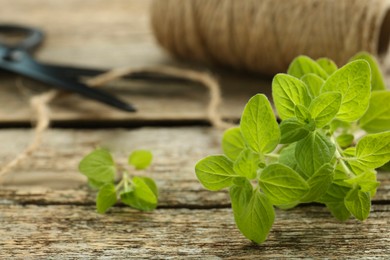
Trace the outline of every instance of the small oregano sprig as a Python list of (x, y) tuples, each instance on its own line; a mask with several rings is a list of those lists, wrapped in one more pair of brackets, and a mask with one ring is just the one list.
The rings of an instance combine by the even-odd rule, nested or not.
[[(144, 211), (154, 210), (157, 206), (158, 200), (158, 189), (153, 179), (147, 177), (131, 176), (133, 172), (115, 163), (109, 151), (101, 148), (97, 148), (82, 159), (79, 165), (79, 170), (83, 175), (87, 176), (89, 185), (93, 188), (99, 189), (96, 199), (96, 207), (98, 213), (104, 213), (117, 202), (119, 197), (122, 202), (130, 207)], [(152, 161), (152, 152), (145, 150), (136, 150), (129, 155), (128, 162), (129, 166), (132, 166), (133, 170), (143, 170), (149, 167)], [(119, 182), (115, 185), (115, 180), (118, 173), (122, 174)]]
[(200, 160), (195, 167), (197, 177), (204, 187), (213, 191), (229, 188), (232, 207), (236, 224), (245, 237), (257, 243), (265, 241), (272, 227), (275, 217), (274, 206), (284, 209), (291, 208), (301, 203), (323, 203), (338, 220), (345, 221), (352, 215), (359, 220), (363, 221), (369, 216), (372, 199), (379, 184), (375, 169), (389, 162), (390, 158), (390, 92), (385, 90), (383, 79), (374, 58), (365, 52), (356, 56), (347, 64), (339, 69), (331, 59), (323, 58), (315, 61), (305, 56), (299, 56), (290, 64), (287, 74), (277, 74), (272, 81), (272, 92), (274, 104), (282, 123), (278, 124), (269, 101), (265, 95), (258, 94), (251, 98), (244, 109), (239, 126), (228, 130), (223, 134), (222, 146), (224, 155), (213, 155)]

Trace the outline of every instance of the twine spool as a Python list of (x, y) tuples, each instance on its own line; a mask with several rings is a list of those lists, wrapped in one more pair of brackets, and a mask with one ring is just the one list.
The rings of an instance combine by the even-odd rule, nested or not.
[(285, 71), (292, 59), (299, 55), (304, 54), (313, 58), (328, 57), (332, 59), (339, 65), (346, 63), (351, 56), (360, 51), (367, 51), (379, 57), (387, 55), (389, 46), (390, 34), (390, 0), (236, 0), (167, 0), (153, 2), (151, 15), (152, 25), (156, 39), (165, 49), (175, 56), (184, 59), (226, 65), (237, 69), (270, 74)]

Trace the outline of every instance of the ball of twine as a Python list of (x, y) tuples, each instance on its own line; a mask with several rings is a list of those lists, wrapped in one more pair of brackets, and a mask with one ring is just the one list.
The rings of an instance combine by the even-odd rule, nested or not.
[(304, 54), (313, 58), (328, 57), (334, 60), (337, 64), (341, 65), (347, 62), (349, 58), (359, 51), (367, 51), (377, 56), (384, 56), (388, 52), (390, 33), (390, 0), (255, 0), (167, 0), (153, 2), (151, 16), (152, 25), (157, 41), (174, 56), (184, 59), (226, 65), (237, 69), (270, 74), (285, 71), (292, 59), (299, 55)]

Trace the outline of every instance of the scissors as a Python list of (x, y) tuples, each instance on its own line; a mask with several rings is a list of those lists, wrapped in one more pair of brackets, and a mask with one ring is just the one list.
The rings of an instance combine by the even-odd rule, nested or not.
[(24, 39), (14, 44), (8, 44), (0, 42), (0, 69), (34, 79), (60, 89), (77, 93), (85, 97), (128, 112), (135, 112), (136, 108), (132, 105), (123, 101), (104, 91), (89, 87), (81, 82), (80, 76), (94, 76), (104, 72), (103, 70), (88, 69), (53, 65), (41, 63), (37, 61), (32, 57), (32, 53), (40, 46), (44, 38), (44, 34), (40, 29), (16, 25), (6, 24), (0, 25), (0, 33), (6, 34), (12, 34), (16, 33), (26, 35)]

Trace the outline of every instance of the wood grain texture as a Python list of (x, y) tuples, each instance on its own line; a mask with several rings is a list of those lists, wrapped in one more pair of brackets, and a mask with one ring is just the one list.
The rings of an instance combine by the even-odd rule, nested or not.
[[(204, 203), (205, 208), (211, 205), (229, 204), (226, 192), (220, 192), (211, 197), (209, 192), (205, 191), (196, 179), (194, 169), (195, 162), (210, 153), (220, 153), (219, 143), (222, 132), (204, 127), (195, 127), (193, 128), (145, 128), (130, 130), (51, 130), (45, 134), (44, 142), (39, 150), (35, 152), (33, 156), (27, 160), (17, 169), (8, 175), (5, 180), (6, 188), (1, 189), (1, 197), (6, 199), (17, 200), (21, 203), (28, 203), (32, 201), (40, 201), (44, 203), (76, 203), (89, 203), (93, 201), (94, 193), (86, 190), (86, 178), (79, 173), (77, 168), (81, 158), (90, 152), (97, 146), (105, 147), (111, 150), (117, 162), (126, 166), (127, 157), (130, 152), (136, 149), (150, 149), (154, 156), (152, 167), (145, 172), (140, 173), (154, 178), (160, 188), (161, 198), (161, 205), (200, 205)], [(6, 149), (0, 149), (0, 163), (4, 163), (21, 151), (28, 142), (31, 135), (30, 130), (21, 130), (11, 129), (0, 131), (0, 141)]]
[[(131, 103), (139, 110), (135, 113), (123, 112), (96, 102), (85, 99), (75, 94), (63, 96), (53, 101), (50, 105), (51, 112), (50, 117), (52, 122), (76, 126), (103, 122), (107, 127), (112, 122), (123, 125), (168, 124), (182, 124), (186, 122), (193, 123), (208, 122), (207, 108), (210, 96), (204, 86), (185, 83), (149, 83), (144, 81), (116, 83), (103, 89), (127, 102)], [(20, 80), (20, 78), (0, 73), (0, 104), (8, 104), (0, 109), (0, 124), (11, 124), (30, 123), (34, 114), (29, 104), (29, 98), (33, 95), (39, 93), (45, 89), (42, 85), (27, 79)], [(248, 99), (262, 89), (269, 94), (270, 81), (251, 77), (243, 80), (238, 76), (232, 75), (221, 78), (222, 90), (224, 102), (219, 109), (222, 116), (229, 120), (238, 120)]]
[[(45, 133), (42, 146), (7, 177), (4, 185), (0, 187), (0, 259), (50, 259), (67, 258), (106, 259), (149, 258), (156, 259), (189, 258), (197, 259), (320, 258), (376, 258), (385, 259), (390, 257), (390, 173), (381, 173), (377, 176), (381, 182), (369, 219), (363, 223), (353, 220), (341, 223), (331, 217), (325, 208), (317, 205), (301, 206), (289, 211), (277, 210), (277, 218), (268, 240), (262, 246), (256, 246), (243, 237), (235, 226), (227, 191), (211, 192), (204, 189), (195, 178), (194, 169), (195, 162), (207, 155), (221, 153), (220, 144), (222, 132), (208, 127), (187, 127), (149, 128), (94, 130), (52, 129)], [(149, 0), (98, 0), (12, 0), (0, 0), (0, 22), (24, 24), (42, 28), (48, 34), (44, 45), (35, 55), (41, 61), (53, 63), (102, 68), (129, 66), (136, 68), (148, 66), (169, 65), (206, 71), (216, 76), (221, 83), (224, 101), (221, 111), (225, 118), (237, 120), (247, 100), (257, 92), (270, 92), (270, 80), (261, 77), (175, 61), (159, 48), (152, 37), (148, 19)], [(102, 123), (107, 126), (194, 124), (203, 123), (206, 118), (207, 93), (203, 87), (191, 84), (134, 81), (114, 83), (104, 89), (136, 105), (141, 111), (135, 114), (123, 113), (73, 95), (68, 95), (50, 104), (52, 121), (59, 125), (71, 127)], [(153, 167), (141, 173), (153, 177), (160, 189), (160, 207), (154, 212), (142, 213), (118, 204), (105, 215), (96, 214), (94, 203), (95, 192), (86, 188), (86, 179), (76, 170), (80, 159), (98, 145), (110, 149), (119, 163), (125, 164), (129, 152), (136, 149), (151, 149), (154, 155)], [(28, 103), (29, 97), (46, 89), (43, 85), (26, 79), (20, 80), (14, 76), (0, 71), (0, 125), (29, 124), (32, 116)], [(10, 160), (25, 148), (33, 136), (30, 129), (0, 129), (0, 166)], [(390, 86), (390, 56), (385, 62), (386, 80)]]
[(191, 210), (187, 209), (162, 209), (147, 213), (138, 212), (127, 208), (113, 208), (106, 216), (95, 213), (94, 208), (86, 206), (27, 206), (0, 204), (0, 258), (16, 257), (21, 258), (119, 258), (148, 258), (159, 259), (192, 257), (197, 259), (220, 258), (234, 259), (247, 258), (255, 259), (260, 258), (329, 258), (333, 259), (338, 258), (377, 258), (386, 259), (390, 254), (390, 205), (375, 206), (369, 219), (363, 223), (352, 220), (342, 223), (334, 219), (324, 208), (312, 206), (285, 211), (277, 210), (277, 218), (267, 241), (258, 247), (244, 238), (235, 227), (231, 210), (225, 209)]
[[(89, 205), (93, 204), (95, 193), (86, 189), (86, 178), (79, 173), (77, 169), (80, 160), (97, 146), (101, 146), (110, 149), (118, 163), (126, 165), (127, 156), (133, 149), (150, 149), (154, 155), (154, 160), (151, 168), (145, 172), (140, 173), (154, 178), (160, 189), (160, 207), (217, 207), (229, 205), (229, 199), (226, 191), (214, 192), (206, 191), (200, 184), (195, 176), (194, 167), (198, 160), (208, 155), (221, 153), (220, 144), (222, 131), (204, 127), (183, 127), (181, 128), (144, 128), (129, 130), (51, 130), (45, 134), (44, 142), (41, 148), (37, 151), (17, 169), (6, 177), (5, 183), (7, 186), (0, 190), (0, 198), (23, 204), (37, 203), (42, 204), (78, 204)], [(23, 149), (30, 137), (30, 130), (11, 130), (0, 130), (0, 143), (9, 149), (0, 149), (0, 163), (3, 163)], [(390, 201), (390, 173), (379, 173), (378, 177), (381, 183), (374, 201)]]

